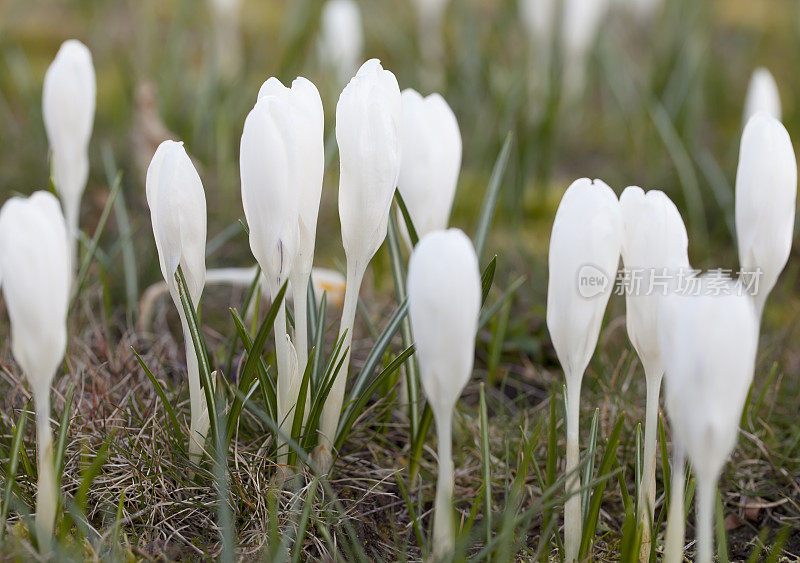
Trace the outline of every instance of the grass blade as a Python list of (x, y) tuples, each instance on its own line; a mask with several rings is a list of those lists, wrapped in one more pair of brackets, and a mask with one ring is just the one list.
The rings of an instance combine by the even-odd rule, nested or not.
[(0, 541), (4, 536), (11, 498), (14, 484), (16, 483), (16, 477), (19, 458), (19, 452), (22, 447), (24, 434), (28, 413), (27, 409), (23, 409), (14, 429), (10, 456), (5, 477), (6, 479), (3, 498), (2, 508), (0, 512)]
[(474, 243), (477, 257), (481, 261), (489, 231), (496, 209), (499, 193), (503, 180), (511, 151), (513, 139), (513, 133), (509, 132), (507, 135), (501, 150), (495, 162), (486, 193), (482, 205), (474, 238)]

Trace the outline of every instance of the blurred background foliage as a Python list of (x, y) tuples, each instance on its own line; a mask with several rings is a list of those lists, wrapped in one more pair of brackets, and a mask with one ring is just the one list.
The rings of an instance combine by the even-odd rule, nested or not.
[[(668, 0), (648, 19), (637, 18), (618, 0), (604, 19), (587, 62), (584, 92), (568, 97), (559, 90), (560, 61), (548, 61), (526, 34), (515, 0), (453, 0), (448, 7), (444, 31), (445, 57), (435, 78), (422, 63), (415, 14), (410, 0), (372, 0), (361, 2), (365, 40), (364, 58), (377, 57), (396, 74), (401, 86), (443, 93), (458, 117), (464, 141), (463, 168), (451, 224), (473, 230), (492, 165), (509, 130), (514, 134), (514, 149), (504, 180), (501, 206), (490, 241), (490, 250), (501, 250), (499, 274), (505, 280), (523, 275), (529, 281), (516, 298), (511, 333), (522, 352), (540, 361), (546, 282), (546, 248), (555, 208), (568, 183), (581, 175), (602, 178), (618, 192), (630, 184), (662, 189), (677, 202), (690, 232), (690, 259), (696, 267), (737, 268), (733, 230), (733, 190), (745, 93), (752, 70), (761, 64), (773, 71), (781, 91), (785, 125), (795, 137), (800, 123), (793, 94), (800, 90), (800, 4), (792, 0)], [(206, 189), (209, 213), (210, 267), (253, 263), (238, 221), (243, 216), (239, 192), (238, 145), (243, 122), (261, 83), (273, 74), (286, 83), (303, 74), (319, 86), (326, 112), (326, 148), (329, 156), (318, 233), (317, 265), (340, 268), (343, 261), (336, 204), (337, 167), (334, 127), (335, 104), (342, 85), (319, 61), (317, 39), (322, 2), (315, 0), (245, 0), (241, 14), (243, 64), (225, 78), (214, 61), (212, 14), (207, 3), (196, 0), (0, 0), (0, 191), (4, 198), (14, 192), (27, 193), (48, 185), (47, 145), (40, 109), (42, 75), (62, 41), (73, 36), (84, 41), (93, 51), (98, 78), (98, 109), (91, 149), (91, 176), (84, 201), (82, 226), (90, 234), (102, 212), (117, 167), (122, 173), (122, 191), (136, 257), (135, 287), (143, 288), (160, 278), (144, 195), (144, 170), (156, 146), (166, 136), (183, 140), (197, 164)], [(111, 302), (124, 300), (119, 221), (110, 221), (99, 256)], [(388, 257), (379, 252), (372, 271), (378, 287), (390, 287)], [(791, 260), (777, 291), (793, 286), (797, 276), (796, 260)], [(766, 312), (780, 322), (799, 310), (794, 306)], [(612, 301), (612, 310), (622, 313), (622, 299)]]
[[(800, 114), (795, 98), (800, 89), (800, 5), (796, 0), (665, 0), (649, 21), (636, 18), (616, 0), (599, 31), (587, 65), (583, 92), (567, 97), (560, 89), (561, 66), (541, 56), (523, 28), (516, 0), (451, 0), (444, 24), (445, 57), (438, 77), (423, 66), (415, 13), (410, 0), (361, 0), (365, 40), (364, 58), (378, 57), (397, 77), (401, 88), (440, 92), (454, 108), (464, 139), (463, 167), (451, 223), (473, 233), (492, 168), (509, 131), (513, 133), (513, 151), (503, 182), (500, 205), (489, 240), (487, 258), (498, 253), (497, 287), (506, 288), (522, 276), (524, 287), (478, 339), (478, 380), (487, 364), (489, 387), (498, 380), (514, 407), (541, 413), (550, 389), (559, 388), (562, 380), (544, 328), (548, 238), (556, 207), (565, 188), (579, 176), (602, 178), (619, 194), (627, 184), (662, 189), (676, 202), (687, 224), (694, 267), (738, 269), (733, 226), (733, 192), (745, 94), (752, 70), (766, 65), (780, 86), (784, 123), (795, 140), (800, 139)], [(301, 74), (318, 84), (325, 108), (328, 162), (318, 232), (316, 265), (341, 268), (343, 261), (336, 200), (338, 173), (334, 127), (335, 104), (343, 84), (319, 62), (317, 39), (322, 2), (318, 0), (245, 0), (241, 14), (243, 61), (230, 77), (222, 77), (214, 60), (212, 14), (202, 0), (0, 0), (0, 198), (48, 187), (47, 143), (41, 116), (41, 85), (44, 72), (63, 40), (74, 37), (86, 43), (93, 52), (98, 84), (97, 116), (90, 150), (91, 174), (83, 205), (83, 229), (92, 235), (119, 170), (122, 197), (104, 233), (96, 259), (108, 308), (127, 301), (129, 322), (135, 315), (135, 299), (147, 286), (161, 279), (145, 200), (144, 171), (157, 144), (165, 137), (183, 140), (198, 167), (206, 191), (209, 216), (209, 267), (254, 263), (239, 221), (243, 216), (239, 189), (238, 148), (243, 122), (262, 82), (273, 74), (286, 83)], [(796, 247), (767, 307), (755, 388), (769, 387), (769, 425), (758, 429), (781, 445), (784, 464), (797, 462), (796, 398), (800, 392), (797, 320), (798, 255)], [(602, 436), (616, 412), (636, 409), (643, 381), (631, 366), (630, 346), (624, 331), (624, 299), (615, 296), (610, 303), (607, 326), (585, 386), (588, 405), (603, 405)], [(373, 261), (369, 286), (390, 301), (393, 291), (388, 253), (381, 251)], [(205, 300), (204, 325), (214, 313), (229, 323), (226, 300), (213, 307)], [(133, 273), (122, 271), (126, 244), (137, 257)], [(779, 497), (785, 483), (760, 481)], [(366, 300), (374, 312), (383, 307), (374, 293)], [(751, 487), (738, 469), (731, 479)], [(774, 361), (779, 368), (777, 379), (767, 378)], [(463, 402), (475, 405), (474, 393)]]

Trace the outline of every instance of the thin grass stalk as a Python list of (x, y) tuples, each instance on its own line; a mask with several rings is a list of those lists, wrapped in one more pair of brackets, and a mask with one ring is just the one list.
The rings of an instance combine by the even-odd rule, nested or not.
[(697, 479), (697, 494), (696, 501), (697, 505), (696, 524), (697, 547), (695, 559), (696, 563), (711, 563), (713, 559), (714, 543), (713, 528), (715, 509), (716, 479), (710, 479), (704, 476)]
[(49, 389), (44, 393), (38, 394), (35, 398), (38, 473), (35, 526), (38, 543), (41, 552), (47, 552), (51, 546), (57, 507), (57, 490), (54, 471), (54, 457), (53, 442), (49, 419), (50, 406)]
[(297, 354), (298, 362), (298, 373), (304, 373), (308, 360), (309, 347), (308, 330), (308, 287), (310, 280), (310, 272), (300, 272), (296, 274), (293, 272), (291, 276), (291, 282), (293, 294), (294, 328), (294, 342)]
[(663, 563), (679, 563), (683, 561), (684, 541), (685, 534), (684, 491), (685, 484), (684, 479), (685, 458), (681, 448), (677, 445), (673, 454), (674, 460), (672, 471), (672, 481), (670, 489), (670, 505), (668, 518)]
[(656, 471), (658, 406), (661, 381), (661, 375), (657, 378), (647, 378), (645, 426), (643, 466), (637, 501), (637, 512), (639, 516), (639, 521), (643, 528), (642, 543), (640, 557), (646, 560), (649, 556), (651, 539), (650, 529), (654, 511), (656, 492)]
[[(290, 370), (286, 323), (286, 312), (285, 307), (282, 303), (275, 318), (273, 328), (275, 339), (276, 358), (278, 375), (277, 380), (277, 422), (282, 431), (287, 434), (291, 434), (291, 409), (296, 402), (296, 398), (292, 402), (291, 391), (292, 387)], [(279, 465), (285, 464), (288, 452), (285, 447), (285, 443), (279, 433), (276, 437)], [(273, 302), (278, 289), (271, 291)]]
[[(567, 497), (565, 503), (564, 532), (565, 536), (566, 562), (571, 563), (577, 561), (579, 553), (582, 533), (581, 497), (579, 493), (581, 487), (580, 476), (577, 470), (579, 463), (579, 425), (580, 385), (566, 385), (567, 421), (566, 466), (566, 475), (565, 490)], [(567, 377), (568, 382), (571, 377)]]
[(209, 428), (210, 421), (205, 404), (205, 396), (201, 386), (199, 365), (189, 325), (183, 308), (179, 305), (178, 310), (184, 337), (190, 400), (190, 431), (188, 451), (189, 458), (194, 464), (198, 463), (202, 454)]
[(453, 509), (454, 469), (452, 455), (452, 411), (448, 411), (434, 417), (436, 422), (438, 446), (437, 450), (438, 460), (438, 474), (434, 513), (432, 541), (434, 559), (440, 559), (445, 560), (452, 551), (454, 546), (454, 532)]
[(339, 338), (344, 338), (342, 346), (345, 351), (344, 359), (340, 368), (336, 373), (330, 393), (327, 398), (322, 411), (320, 423), (320, 445), (316, 455), (316, 462), (323, 473), (329, 471), (332, 461), (332, 451), (343, 403), (349, 366), (352, 338), (352, 334), (358, 302), (358, 297), (365, 272), (364, 267), (348, 264), (347, 270), (345, 295), (342, 316), (339, 333)]

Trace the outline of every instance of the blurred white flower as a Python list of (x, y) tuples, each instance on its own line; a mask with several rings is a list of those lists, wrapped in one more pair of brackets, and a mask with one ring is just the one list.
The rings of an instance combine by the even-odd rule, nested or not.
[(551, 60), (551, 49), (559, 20), (561, 25), (561, 41), (559, 47), (562, 54), (562, 73), (565, 93), (568, 99), (573, 98), (582, 92), (590, 54), (610, 5), (611, 0), (565, 0), (561, 3), (557, 0), (519, 0), (520, 18), (529, 36), (533, 53), (543, 65)]
[(458, 228), (430, 233), (422, 238), (409, 259), (408, 282), (409, 316), (420, 369), (420, 380), (436, 421), (439, 451), (438, 456), (439, 469), (433, 531), (434, 553), (444, 557), (452, 550), (454, 541), (454, 528), (452, 516), (453, 464), (451, 449), (451, 432), (453, 409), (472, 373), (475, 341), (481, 304), (481, 284), (477, 258), (471, 240)]
[(565, 487), (569, 496), (565, 505), (565, 536), (566, 560), (571, 561), (577, 560), (581, 537), (581, 510), (578, 479), (575, 473), (579, 459), (578, 434), (580, 391), (583, 374), (595, 349), (607, 303), (615, 281), (623, 234), (623, 226), (619, 202), (613, 191), (603, 181), (583, 178), (575, 181), (566, 191), (557, 210), (551, 234), (548, 261), (549, 272), (546, 319), (552, 342), (565, 374), (567, 395), (567, 460), (566, 471), (570, 476)]
[(394, 74), (382, 68), (378, 59), (371, 59), (363, 65), (341, 94), (336, 109), (336, 137), (339, 145), (340, 175), (338, 201), (343, 243), (347, 264), (347, 283), (339, 336), (347, 335), (344, 341), (345, 357), (322, 412), (320, 427), (322, 439), (314, 458), (325, 471), (331, 462), (330, 449), (337, 427), (342, 406), (349, 363), (351, 338), (360, 288), (367, 265), (386, 237), (389, 212), (398, 178), (400, 165), (400, 135), (402, 116), (401, 94)]
[[(462, 151), (462, 140), (457, 120), (446, 101), (436, 93), (424, 98), (412, 88), (402, 91), (402, 118), (401, 151), (403, 155), (398, 181), (398, 188), (407, 207), (417, 233), (420, 238), (433, 231), (447, 228), (461, 167)], [(401, 220), (400, 224), (404, 229), (405, 223)]]
[(747, 123), (751, 118), (759, 112), (764, 112), (776, 119), (781, 121), (781, 104), (779, 92), (777, 84), (773, 76), (767, 68), (759, 67), (753, 73), (749, 83), (744, 105), (744, 110), (743, 123)]
[(747, 123), (742, 136), (736, 180), (735, 197), (735, 218), (740, 264), (742, 270), (756, 276), (757, 292), (754, 296), (757, 314), (761, 317), (766, 299), (774, 286), (788, 259), (792, 244), (797, 190), (797, 164), (791, 140), (787, 131), (779, 121), (765, 113), (761, 112), (752, 117)]
[(687, 453), (697, 479), (697, 526), (698, 548), (696, 561), (711, 563), (713, 546), (712, 524), (718, 478), (736, 443), (740, 418), (753, 377), (758, 337), (758, 320), (752, 302), (733, 281), (723, 282), (717, 278), (713, 286), (724, 290), (720, 294), (704, 289), (696, 295), (672, 294), (662, 298), (659, 319), (659, 340), (666, 373), (665, 401), (676, 445)]
[(320, 34), (318, 50), (321, 61), (334, 71), (336, 79), (341, 83), (345, 83), (354, 73), (362, 60), (364, 43), (361, 12), (356, 0), (327, 0), (322, 9), (320, 24)]
[(52, 178), (64, 210), (70, 242), (70, 255), (73, 267), (77, 267), (76, 253), (81, 200), (88, 179), (89, 169), (88, 147), (92, 133), (96, 102), (96, 81), (91, 52), (84, 44), (72, 38), (62, 44), (55, 58), (45, 73), (42, 97), (42, 107), (44, 123), (51, 151)]
[(36, 409), (38, 476), (36, 504), (36, 531), (40, 546), (45, 553), (51, 542), (57, 506), (57, 488), (54, 476), (52, 436), (49, 423), (50, 409), (50, 384), (64, 357), (67, 338), (67, 319), (71, 273), (68, 237), (65, 221), (56, 198), (48, 192), (39, 191), (26, 199), (15, 197), (7, 201), (0, 211), (0, 270), (2, 274), (2, 289), (11, 324), (11, 343), (14, 357), (24, 373), (32, 392)]
[(197, 309), (205, 284), (206, 271), (205, 260), (207, 225), (205, 193), (199, 176), (184, 148), (182, 143), (168, 140), (160, 144), (153, 157), (147, 172), (146, 193), (161, 270), (180, 318), (184, 335), (191, 409), (189, 454), (196, 460), (200, 455), (208, 431), (209, 421), (205, 396), (202, 390), (197, 356), (175, 278), (179, 265), (183, 274), (192, 304)]
[(209, 0), (212, 15), (214, 31), (214, 64), (220, 77), (224, 80), (230, 80), (237, 75), (241, 69), (243, 60), (242, 51), (242, 42), (240, 24), (240, 14), (243, 0)]
[(647, 384), (643, 471), (637, 502), (639, 515), (643, 525), (643, 548), (649, 549), (649, 515), (655, 506), (655, 480), (658, 406), (663, 370), (658, 342), (658, 304), (663, 292), (654, 286), (659, 277), (665, 278), (678, 270), (689, 268), (687, 232), (679, 211), (665, 193), (654, 189), (646, 193), (639, 187), (632, 186), (625, 189), (620, 198), (620, 206), (624, 225), (621, 252), (625, 268), (629, 273), (631, 286), (626, 293), (626, 321), (628, 335), (644, 367)]

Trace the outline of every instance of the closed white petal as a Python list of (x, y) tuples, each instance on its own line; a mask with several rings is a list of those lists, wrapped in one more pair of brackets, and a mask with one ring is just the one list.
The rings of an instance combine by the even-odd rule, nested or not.
[(759, 311), (785, 265), (791, 248), (794, 224), (797, 183), (797, 164), (790, 137), (783, 125), (776, 119), (762, 112), (755, 115), (748, 121), (742, 136), (736, 180), (735, 214), (740, 264), (743, 270), (753, 272), (760, 271), (756, 301)]
[(2, 289), (11, 323), (12, 352), (29, 381), (34, 394), (47, 393), (53, 376), (63, 358), (66, 345), (66, 320), (71, 279), (66, 226), (57, 201), (50, 193), (38, 192), (30, 198), (10, 198), (0, 212), (0, 269), (4, 272)]
[(420, 369), (420, 377), (426, 396), (437, 414), (445, 409), (452, 409), (471, 375), (474, 358), (474, 344), (481, 302), (481, 288), (477, 257), (471, 242), (463, 232), (457, 229), (431, 233), (422, 238), (410, 258), (408, 276), (409, 315)]
[(379, 61), (373, 59), (365, 63), (341, 94), (337, 107), (336, 120), (336, 135), (339, 147), (340, 162), (339, 210), (344, 248), (349, 262), (366, 265), (385, 239), (389, 211), (400, 168), (400, 156), (401, 98), (396, 79), (392, 73), (381, 68)]
[(659, 336), (666, 373), (665, 395), (667, 410), (676, 441), (685, 449), (696, 473), (709, 479), (717, 477), (736, 443), (740, 418), (753, 375), (758, 337), (758, 321), (751, 299), (732, 282), (713, 281), (715, 287), (722, 287), (727, 293), (719, 296), (711, 290), (709, 278), (703, 277), (703, 290), (689, 295), (672, 294), (663, 298), (659, 320)]
[(777, 84), (773, 76), (768, 69), (761, 67), (754, 71), (749, 84), (745, 100), (744, 109), (744, 117), (743, 122), (746, 124), (752, 116), (760, 112), (764, 112), (778, 120), (781, 120), (781, 104), (779, 92)]
[(96, 99), (96, 79), (90, 51), (82, 42), (72, 39), (63, 43), (45, 75), (43, 84), (42, 105), (44, 123), (52, 153), (55, 186), (61, 196), (71, 202), (80, 199), (88, 177), (88, 147), (94, 122)]
[(613, 191), (603, 181), (584, 178), (576, 181), (567, 189), (557, 211), (551, 235), (548, 259), (549, 272), (546, 319), (552, 342), (567, 377), (581, 378), (595, 349), (607, 302), (612, 290), (620, 254), (623, 228), (619, 203)]
[(259, 100), (246, 118), (240, 146), (240, 166), (243, 207), (250, 231), (251, 250), (258, 261), (273, 291), (287, 279), (298, 250), (299, 226), (299, 191), (294, 183), (298, 177), (300, 162), (296, 133), (292, 127), (291, 106), (277, 96), (268, 95)]
[(630, 288), (626, 293), (626, 320), (628, 335), (644, 365), (647, 372), (660, 376), (662, 372), (657, 333), (658, 300), (668, 286), (670, 276), (677, 270), (689, 268), (687, 231), (679, 212), (672, 201), (662, 191), (652, 190), (646, 193), (640, 188), (632, 186), (625, 189), (620, 198), (624, 229), (622, 256), (629, 278)]
[(418, 234), (420, 237), (435, 230), (441, 230), (447, 227), (459, 176), (462, 154), (462, 140), (457, 120), (446, 101), (437, 93), (424, 98), (411, 88), (402, 92), (403, 113), (402, 136), (402, 160), (398, 182), (398, 186)]

